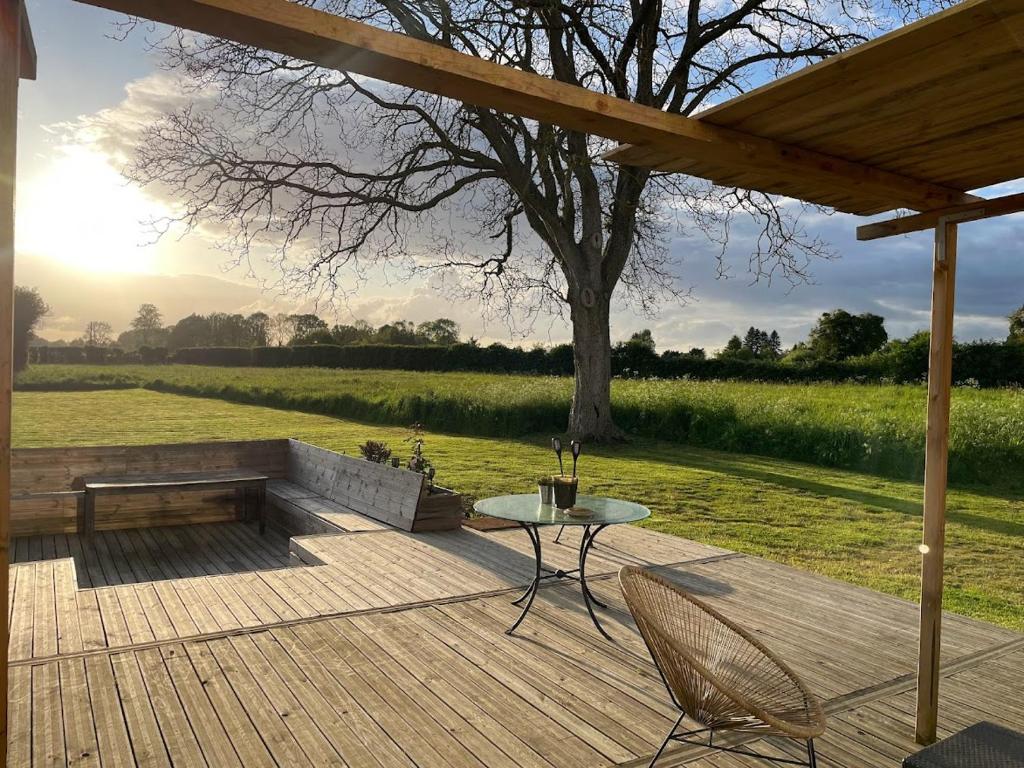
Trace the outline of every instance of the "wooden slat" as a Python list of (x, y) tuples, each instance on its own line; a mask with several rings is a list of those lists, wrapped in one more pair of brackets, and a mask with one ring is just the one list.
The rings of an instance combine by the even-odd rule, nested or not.
[[(216, 664), (221, 676), (222, 695), (232, 702), (229, 709), (239, 721), (244, 717), (252, 724), (276, 765), (294, 765), (299, 766), (311, 764), (294, 738), (287, 729), (282, 716), (260, 691), (257, 684), (228, 641), (222, 640), (206, 644), (210, 657), (209, 665)], [(233, 699), (239, 702), (236, 708), (233, 703)], [(190, 648), (190, 654), (199, 653)]]
[(171, 739), (166, 747), (154, 711), (154, 698), (148, 693), (136, 656), (130, 653), (114, 654), (109, 657), (121, 704), (135, 762), (140, 766), (152, 766), (156, 768), (170, 768), (171, 764), (167, 749), (176, 743)]
[[(105, 656), (91, 656), (84, 660), (92, 714), (96, 730), (98, 749), (104, 768), (125, 768), (136, 765), (136, 759), (129, 736), (120, 699), (125, 694), (119, 692), (109, 657)], [(139, 760), (138, 765), (146, 765), (147, 761)]]
[(92, 766), (96, 768), (100, 767), (99, 746), (90, 698), (85, 663), (83, 659), (72, 659), (59, 663), (60, 693), (66, 753), (65, 757), (68, 766)]
[[(285, 472), (286, 440), (260, 440), (239, 442), (20, 449), (13, 452), (13, 535), (68, 533), (88, 527), (88, 511), (94, 511), (95, 527), (102, 530), (224, 521), (237, 519), (237, 494), (234, 481), (257, 482), (256, 477), (281, 478)], [(94, 505), (89, 508), (80, 490), (89, 478), (120, 480), (120, 484), (138, 486), (126, 489), (134, 495), (96, 500), (94, 493), (89, 496)], [(116, 492), (114, 488), (105, 486), (94, 491), (105, 494)], [(143, 487), (159, 479), (159, 489)], [(197, 481), (188, 486), (189, 477)]]
[(20, 494), (11, 498), (11, 536), (22, 536), (34, 534), (71, 533), (76, 532), (80, 504), (84, 493), (77, 491), (56, 491), (47, 493)]
[(288, 481), (308, 489), (324, 499), (293, 497), (285, 502), (286, 509), (301, 510), (340, 528), (353, 529), (367, 529), (373, 526), (360, 524), (359, 515), (410, 531), (417, 525), (419, 504), (424, 484), (424, 476), (410, 471), (368, 462), (294, 440), (290, 440), (288, 452)]
[(43, 448), (21, 448), (13, 451), (13, 489), (19, 493), (29, 493), (71, 490), (75, 481), (85, 477), (108, 476), (141, 476), (154, 473), (214, 472), (247, 469), (272, 477), (284, 477), (287, 440), (228, 441), (201, 443), (175, 443), (129, 446), (120, 445)]

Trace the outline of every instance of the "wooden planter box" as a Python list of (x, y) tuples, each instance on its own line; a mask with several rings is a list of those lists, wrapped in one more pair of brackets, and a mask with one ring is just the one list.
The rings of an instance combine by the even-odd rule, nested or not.
[(425, 482), (416, 509), (416, 515), (411, 530), (414, 532), (452, 530), (460, 527), (464, 518), (462, 507), (462, 494), (436, 485), (430, 490)]

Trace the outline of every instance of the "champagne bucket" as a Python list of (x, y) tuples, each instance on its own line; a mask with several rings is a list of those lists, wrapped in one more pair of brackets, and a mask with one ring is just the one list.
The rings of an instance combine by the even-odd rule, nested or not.
[(549, 506), (553, 504), (554, 498), (554, 485), (538, 485), (540, 504)]

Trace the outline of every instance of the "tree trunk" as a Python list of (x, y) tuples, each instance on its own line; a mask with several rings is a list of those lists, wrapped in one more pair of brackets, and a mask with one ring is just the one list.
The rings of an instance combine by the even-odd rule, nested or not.
[(585, 291), (587, 295), (572, 302), (571, 311), (575, 373), (574, 393), (568, 428), (569, 434), (578, 439), (593, 442), (620, 440), (625, 436), (613, 421), (610, 400), (611, 370), (610, 313), (609, 298)]

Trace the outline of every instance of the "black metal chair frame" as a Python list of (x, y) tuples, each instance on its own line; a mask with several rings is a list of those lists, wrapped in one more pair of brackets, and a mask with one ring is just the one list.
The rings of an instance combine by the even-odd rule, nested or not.
[[(714, 744), (715, 729), (707, 727), (679, 733), (675, 732), (687, 714), (677, 699), (662, 671), (648, 642), (644, 637), (649, 653), (655, 661), (655, 666), (673, 704), (680, 712), (679, 716), (673, 724), (666, 737), (650, 762), (647, 768), (653, 768), (670, 742), (675, 741), (705, 747), (711, 749), (770, 761), (779, 764), (804, 766), (808, 768), (817, 768), (816, 752), (813, 738), (806, 740), (806, 748), (808, 756), (807, 761), (772, 756), (734, 747)], [(704, 733), (708, 734), (707, 742), (689, 738)], [(732, 733), (741, 733), (740, 729), (718, 729), (719, 732)], [(758, 738), (775, 735), (769, 732), (762, 735), (751, 734)], [(779, 734), (778, 738), (790, 738)]]
[[(673, 741), (705, 747), (718, 751), (727, 752), (744, 756), (767, 760), (779, 764), (804, 766), (808, 768), (817, 768), (816, 754), (813, 739), (807, 739), (806, 744), (808, 759), (804, 760), (777, 757), (735, 747), (714, 744), (714, 737), (715, 729), (709, 728), (703, 728), (677, 733), (676, 730), (686, 715), (682, 710), (679, 716), (673, 725), (669, 733), (648, 765), (648, 768), (653, 768), (667, 746)], [(707, 741), (691, 739), (690, 737), (708, 733)], [(736, 733), (731, 729), (719, 729), (719, 731), (731, 732)]]

